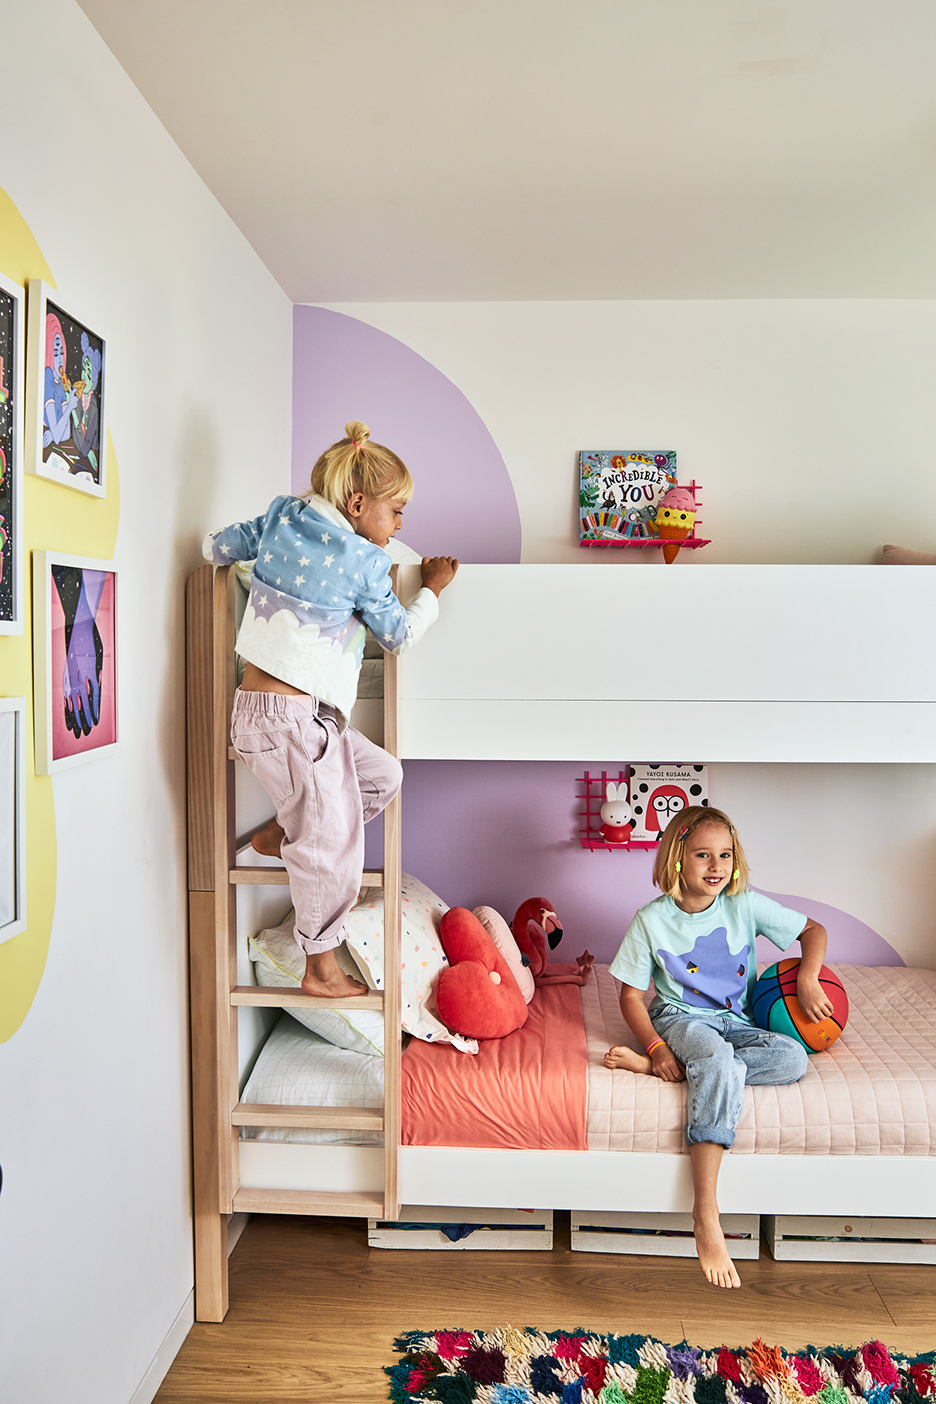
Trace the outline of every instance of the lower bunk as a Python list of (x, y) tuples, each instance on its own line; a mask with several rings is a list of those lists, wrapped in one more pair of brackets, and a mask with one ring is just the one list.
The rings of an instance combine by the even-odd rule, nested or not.
[[(692, 1202), (689, 1160), (684, 1148), (685, 1086), (604, 1068), (604, 1051), (630, 1039), (618, 1007), (616, 982), (598, 966), (585, 988), (562, 986), (536, 991), (527, 1025), (516, 1034), (481, 1045), (478, 1055), (413, 1040), (404, 1054), (400, 1193), (405, 1220), (456, 1223), (471, 1211), (530, 1208), (573, 1211), (573, 1246), (590, 1251), (676, 1251), (689, 1227), (686, 1218), (650, 1220), (649, 1216), (687, 1216)], [(805, 1078), (792, 1086), (748, 1088), (734, 1150), (723, 1161), (719, 1198), (727, 1229), (757, 1243), (755, 1219), (771, 1215), (771, 1242), (782, 1257), (798, 1242), (800, 1255), (840, 1257), (842, 1240), (867, 1243), (866, 1257), (899, 1262), (911, 1242), (918, 1262), (935, 1259), (936, 1215), (936, 972), (901, 968), (834, 966), (849, 991), (852, 1012), (846, 1032), (833, 1049), (812, 1058)], [(290, 1213), (290, 1195), (312, 1190), (379, 1192), (383, 1167), (379, 1132), (295, 1130), (243, 1126), (239, 1148), (241, 1186), (258, 1208), (270, 1192), (270, 1208)], [(338, 1049), (284, 1014), (260, 1055), (242, 1095), (243, 1103), (378, 1106), (382, 1097), (381, 1057)], [(814, 1235), (802, 1231), (804, 1217), (817, 1226)]]

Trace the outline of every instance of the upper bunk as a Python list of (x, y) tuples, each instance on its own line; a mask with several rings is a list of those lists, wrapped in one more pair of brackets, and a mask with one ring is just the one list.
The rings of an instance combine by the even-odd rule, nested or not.
[[(936, 609), (936, 572), (932, 568), (835, 565), (679, 565), (569, 564), (465, 565), (443, 594), (441, 620), (403, 660), (399, 754), (405, 759), (658, 760), (677, 758), (712, 762), (936, 762), (936, 651), (929, 633)], [(419, 587), (418, 567), (402, 567), (401, 594), (406, 599)]]

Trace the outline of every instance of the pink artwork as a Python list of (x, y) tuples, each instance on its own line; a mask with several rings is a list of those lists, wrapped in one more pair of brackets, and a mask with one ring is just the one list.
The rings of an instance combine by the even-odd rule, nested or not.
[(52, 763), (84, 755), (114, 744), (117, 739), (116, 674), (116, 573), (53, 563), (50, 598), (50, 691)]

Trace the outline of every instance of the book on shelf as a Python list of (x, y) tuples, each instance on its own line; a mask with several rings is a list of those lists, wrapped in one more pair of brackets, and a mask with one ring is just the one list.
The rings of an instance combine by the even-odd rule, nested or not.
[(707, 766), (687, 763), (661, 763), (657, 764), (635, 764), (630, 767), (629, 788), (630, 802), (636, 822), (632, 837), (634, 841), (657, 842), (673, 817), (690, 806), (708, 804)]

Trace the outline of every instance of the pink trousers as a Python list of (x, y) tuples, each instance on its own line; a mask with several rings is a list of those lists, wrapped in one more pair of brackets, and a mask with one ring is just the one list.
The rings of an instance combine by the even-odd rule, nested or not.
[(234, 748), (274, 802), (278, 822), (286, 832), (281, 850), (295, 910), (295, 939), (306, 954), (319, 954), (337, 947), (344, 938), (344, 922), (357, 897), (362, 877), (364, 854), (363, 824), (382, 812), (402, 786), (402, 767), (395, 758), (350, 727), (339, 734), (334, 709), (311, 697), (236, 690), (231, 732)]

